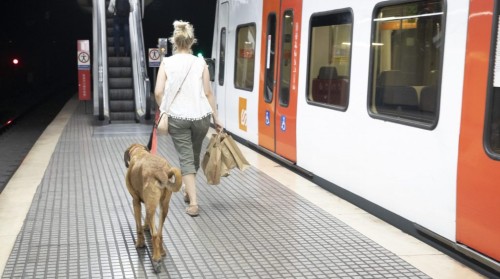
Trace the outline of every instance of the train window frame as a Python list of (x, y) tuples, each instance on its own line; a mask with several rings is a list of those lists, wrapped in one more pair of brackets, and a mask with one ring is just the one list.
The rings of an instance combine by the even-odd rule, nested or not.
[[(292, 62), (292, 53), (293, 39), (295, 13), (293, 9), (287, 9), (282, 12), (280, 19), (282, 19), (280, 27), (280, 39), (279, 76), (278, 75), (279, 81), (278, 92), (276, 92), (278, 95), (278, 103), (280, 107), (287, 108), (290, 104), (290, 91), (291, 93), (290, 83), (292, 76), (292, 68), (291, 65), (288, 74), (288, 83), (289, 85), (285, 96), (283, 89), (285, 84), (284, 79), (286, 77), (284, 74), (286, 59), (284, 59), (285, 55), (285, 44), (288, 40), (291, 46), (289, 54), (290, 56), (290, 65)], [(285, 22), (288, 17), (286, 16), (287, 12), (291, 14), (291, 23), (292, 27), (291, 31), (290, 36), (285, 36), (284, 30)]]
[[(500, 48), (500, 29), (498, 25), (500, 21), (500, 6), (497, 5), (493, 15), (491, 45), (490, 50), (490, 61), (489, 72), (485, 110), (483, 134), (483, 147), (487, 155), (494, 160), (500, 161), (500, 115), (498, 119), (494, 119), (498, 122), (493, 123), (494, 114), (500, 114), (500, 87), (495, 87), (495, 64), (500, 63), (500, 57), (496, 57), (497, 49)], [(495, 143), (495, 147), (491, 146)], [(496, 125), (496, 127), (492, 126)]]
[[(264, 83), (263, 98), (266, 103), (272, 103), (274, 99), (276, 86), (276, 79), (275, 81), (276, 74), (275, 70), (276, 54), (276, 49), (279, 45), (277, 40), (278, 30), (278, 15), (274, 12), (270, 12), (267, 16), (267, 24), (266, 37), (271, 36), (271, 43), (269, 39), (266, 39), (266, 47), (265, 51), (266, 63), (264, 78)], [(274, 23), (274, 30), (271, 30), (271, 24), (269, 24), (271, 17), (273, 17)], [(271, 93), (269, 94), (268, 85), (269, 83), (272, 87)], [(271, 31), (273, 32), (271, 35)]]
[(218, 81), (219, 85), (222, 86), (224, 85), (225, 70), (226, 50), (227, 32), (226, 27), (222, 27), (220, 32), (220, 36), (221, 40), (220, 39), (219, 54), (219, 62)]
[[(354, 23), (354, 14), (352, 8), (342, 8), (344, 9), (339, 9), (315, 13), (312, 14), (309, 20), (309, 25), (308, 32), (309, 30), (307, 65), (306, 89), (304, 97), (309, 105), (313, 105), (343, 112), (347, 111), (349, 104), (352, 57), (352, 47)], [(345, 100), (338, 103), (340, 104), (321, 102), (312, 99), (313, 91), (313, 76), (312, 63), (313, 59), (312, 54), (313, 46), (313, 28), (318, 27), (335, 26), (339, 26), (345, 24), (350, 24), (349, 34), (350, 36), (348, 55), (347, 67), (344, 71), (346, 75), (341, 75), (347, 77), (347, 86), (345, 89)], [(328, 58), (334, 60), (333, 50), (334, 50), (332, 45), (332, 50), (327, 50), (332, 56)], [(344, 16), (348, 15), (350, 21), (346, 20), (342, 21)], [(318, 73), (317, 76), (319, 77), (320, 68), (316, 69)], [(319, 22), (317, 23), (313, 22), (316, 18)], [(335, 66), (335, 75), (337, 75), (337, 70)], [(332, 17), (332, 19), (326, 18), (327, 17)]]
[[(487, 96), (485, 117), (483, 133), (483, 144), (485, 151), (489, 157), (495, 160), (500, 161), (500, 122), (493, 123), (492, 119), (494, 113), (498, 114), (500, 111), (500, 105), (498, 105), (500, 102), (500, 87), (496, 87), (489, 85)], [(495, 147), (491, 146), (495, 143)]]
[[(373, 10), (370, 44), (369, 72), (367, 98), (367, 111), (370, 117), (381, 120), (428, 130), (432, 130), (436, 128), (439, 122), (442, 72), (444, 57), (446, 33), (446, 13), (447, 9), (446, 0), (421, 1), (390, 1), (376, 4)], [(381, 35), (377, 23), (387, 22), (389, 26), (388, 30), (394, 30), (401, 31), (407, 29), (415, 29), (420, 28), (417, 24), (419, 19), (440, 16), (437, 26), (430, 25), (431, 32), (435, 26), (439, 36), (433, 34), (438, 40), (430, 42), (440, 48), (429, 56), (434, 56), (434, 67), (427, 72), (421, 71), (415, 71), (413, 76), (399, 69), (390, 68), (386, 70), (376, 69), (381, 73), (375, 74), (376, 59), (380, 59), (381, 51), (377, 52), (375, 48), (383, 46), (385, 43), (376, 41), (377, 35)], [(384, 8), (395, 8), (407, 6), (409, 10), (411, 4), (440, 4), (440, 10), (436, 12), (425, 13), (421, 10), (411, 15), (391, 16), (384, 20), (380, 20), (378, 16)], [(383, 80), (380, 74), (385, 71), (395, 73), (386, 76), (385, 80), (398, 80), (402, 84), (381, 86), (384, 91), (390, 88), (387, 99), (393, 108), (383, 111), (381, 107), (377, 107), (377, 102), (385, 102), (385, 95), (376, 94), (378, 79)], [(400, 81), (407, 78), (388, 78), (388, 76), (397, 76), (395, 72), (401, 72), (400, 75), (408, 74), (407, 80), (413, 79), (414, 84), (409, 81), (405, 83)], [(433, 99), (426, 98), (426, 103), (420, 98), (420, 94), (424, 88), (428, 89), (425, 96), (430, 95)], [(426, 43), (425, 39), (421, 42), (411, 38), (406, 38), (405, 44)], [(389, 29), (398, 21), (399, 29)], [(428, 82), (422, 84), (416, 83), (419, 78)], [(424, 68), (429, 61), (425, 60), (419, 67)], [(401, 108), (405, 106), (410, 109), (405, 109), (405, 114)], [(399, 56), (406, 57), (411, 55), (404, 54)], [(397, 101), (403, 102), (398, 106)], [(417, 19), (416, 23), (410, 19)], [(391, 44), (391, 56), (393, 47)], [(411, 27), (412, 23), (416, 27)], [(400, 33), (399, 38), (403, 37)], [(424, 104), (426, 108), (424, 113)]]
[[(252, 92), (254, 88), (255, 84), (255, 71), (256, 67), (255, 62), (255, 58), (257, 43), (257, 28), (255, 22), (248, 23), (242, 24), (236, 26), (235, 39), (235, 45), (234, 68), (234, 77), (233, 82), (234, 88), (238, 89)], [(254, 37), (255, 42), (253, 46), (253, 54), (251, 54), (253, 58), (253, 67), (252, 71), (247, 72), (252, 74), (251, 85), (247, 87), (240, 86), (236, 83), (239, 76), (238, 73), (238, 59), (240, 54), (239, 47), (239, 31), (243, 28), (252, 28), (253, 27), (255, 32)], [(243, 55), (248, 55), (247, 52), (243, 52)]]

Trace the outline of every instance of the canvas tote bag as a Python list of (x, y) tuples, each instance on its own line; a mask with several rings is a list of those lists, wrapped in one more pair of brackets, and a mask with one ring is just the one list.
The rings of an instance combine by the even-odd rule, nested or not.
[(244, 156), (234, 140), (230, 135), (225, 132), (213, 133), (207, 146), (205, 154), (202, 161), (202, 169), (204, 172), (207, 179), (207, 183), (211, 185), (216, 185), (220, 183), (220, 178), (228, 176), (232, 168), (237, 168), (243, 171), (247, 169), (250, 165)]

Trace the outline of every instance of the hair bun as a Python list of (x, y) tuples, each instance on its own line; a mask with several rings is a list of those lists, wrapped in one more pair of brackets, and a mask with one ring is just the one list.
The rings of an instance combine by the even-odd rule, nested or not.
[(173, 23), (174, 29), (173, 33), (169, 40), (173, 45), (173, 51), (175, 54), (177, 50), (180, 49), (191, 51), (191, 46), (197, 42), (197, 40), (194, 36), (194, 28), (189, 22), (180, 20), (175, 20)]
[(189, 22), (186, 22), (181, 20), (177, 20), (173, 22), (174, 29), (186, 29), (189, 24)]

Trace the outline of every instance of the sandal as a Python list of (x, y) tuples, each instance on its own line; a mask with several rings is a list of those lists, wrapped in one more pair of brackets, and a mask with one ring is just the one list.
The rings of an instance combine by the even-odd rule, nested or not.
[(198, 205), (191, 205), (186, 208), (186, 213), (191, 216), (194, 217), (199, 215), (199, 210)]

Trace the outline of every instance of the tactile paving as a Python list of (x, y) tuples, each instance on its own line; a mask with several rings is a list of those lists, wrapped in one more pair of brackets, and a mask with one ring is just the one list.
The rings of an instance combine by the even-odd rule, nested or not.
[[(430, 278), (422, 272), (279, 183), (271, 177), (253, 167), (243, 172), (235, 170), (217, 186), (207, 185), (202, 170), (197, 175), (200, 216), (194, 218), (187, 215), (181, 192), (173, 194), (163, 234), (167, 255), (163, 260), (161, 274), (154, 273), (151, 261), (151, 246), (149, 240), (145, 249), (135, 249), (135, 225), (131, 200), (124, 183), (125, 167), (122, 154), (131, 143), (147, 143), (149, 129), (126, 129), (126, 133), (106, 132), (106, 128), (93, 127), (91, 115), (86, 114), (81, 105), (68, 123), (57, 145), (43, 179), (37, 190), (27, 217), (6, 265), (2, 278)], [(170, 138), (160, 138), (159, 152), (173, 164), (179, 165)], [(109, 130), (116, 131), (117, 125)]]

